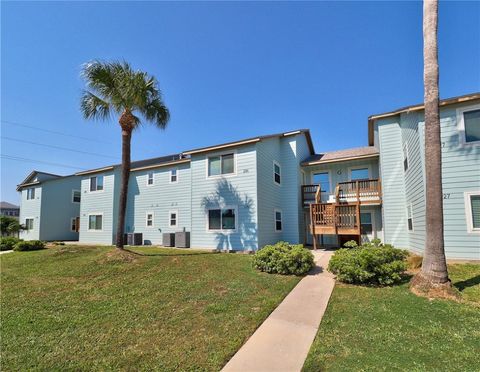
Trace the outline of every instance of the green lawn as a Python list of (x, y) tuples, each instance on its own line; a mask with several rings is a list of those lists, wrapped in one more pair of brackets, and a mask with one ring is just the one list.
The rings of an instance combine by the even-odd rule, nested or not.
[(480, 371), (480, 265), (449, 265), (450, 276), (454, 285), (461, 291), (465, 304), (446, 300), (430, 300), (416, 296), (409, 292), (408, 284), (385, 288), (371, 288), (349, 285), (337, 284), (317, 335), (304, 366), (304, 371), (428, 371)]
[(15, 252), (1, 256), (1, 342), (2, 370), (105, 370), (109, 369), (136, 370), (219, 370), (296, 284), (300, 278), (258, 273), (251, 268), (251, 255), (200, 253), (190, 250), (174, 250), (154, 248), (137, 249), (150, 255), (138, 257), (136, 261), (126, 263), (105, 260), (110, 248), (60, 246), (52, 249), (33, 252)]

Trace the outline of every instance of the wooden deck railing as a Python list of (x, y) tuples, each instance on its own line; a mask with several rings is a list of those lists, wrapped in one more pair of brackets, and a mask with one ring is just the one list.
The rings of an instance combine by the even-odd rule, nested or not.
[(302, 205), (306, 206), (311, 203), (315, 203), (316, 199), (316, 194), (318, 190), (319, 186), (320, 185), (314, 184), (310, 185), (303, 185), (301, 186), (302, 190)]
[(360, 210), (358, 204), (352, 205), (341, 205), (329, 203), (310, 204), (310, 212), (312, 227), (317, 233), (324, 234), (360, 234)]
[(377, 179), (366, 179), (364, 180), (358, 180), (338, 183), (336, 190), (336, 202), (356, 202), (367, 203), (378, 202), (381, 197), (381, 181)]

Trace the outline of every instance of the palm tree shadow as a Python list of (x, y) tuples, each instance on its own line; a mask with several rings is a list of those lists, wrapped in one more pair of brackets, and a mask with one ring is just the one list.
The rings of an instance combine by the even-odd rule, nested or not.
[(233, 250), (233, 247), (242, 247), (246, 250), (257, 250), (257, 225), (254, 219), (254, 200), (247, 195), (242, 196), (235, 187), (227, 180), (223, 178), (217, 182), (215, 191), (202, 199), (202, 206), (207, 214), (209, 209), (223, 208), (226, 206), (233, 206), (237, 208), (236, 223), (236, 230), (231, 232), (219, 230), (215, 232), (216, 250)]
[(467, 288), (472, 287), (476, 285), (480, 285), (480, 275), (478, 275), (476, 276), (466, 280), (455, 283), (452, 284), (460, 291), (462, 291)]

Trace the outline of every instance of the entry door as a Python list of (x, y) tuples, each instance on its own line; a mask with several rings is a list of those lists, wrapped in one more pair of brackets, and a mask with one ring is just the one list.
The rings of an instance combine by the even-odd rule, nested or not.
[(79, 233), (77, 232), (79, 232), (80, 222), (80, 217), (76, 217), (75, 222), (75, 232)]
[(360, 214), (361, 232), (361, 242), (364, 243), (369, 242), (373, 239), (375, 238), (374, 233), (374, 227), (373, 212), (361, 212)]

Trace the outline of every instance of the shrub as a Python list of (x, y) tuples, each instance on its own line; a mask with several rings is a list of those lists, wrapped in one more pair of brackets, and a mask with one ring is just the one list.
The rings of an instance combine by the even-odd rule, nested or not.
[(351, 240), (347, 242), (342, 245), (346, 248), (357, 248), (358, 246), (357, 242), (355, 240)]
[(33, 240), (31, 241), (21, 241), (15, 244), (14, 250), (17, 251), (29, 251), (40, 250), (45, 248), (45, 246), (44, 242), (37, 240)]
[(53, 241), (51, 244), (56, 246), (61, 245), (65, 245), (65, 242), (61, 241)]
[(15, 237), (3, 237), (1, 238), (0, 239), (0, 251), (4, 251), (11, 250), (14, 248), (15, 244), (21, 241), (22, 240)]
[(309, 271), (314, 265), (314, 258), (312, 253), (301, 245), (292, 245), (286, 242), (279, 242), (274, 245), (267, 245), (255, 253), (253, 260), (253, 267), (261, 271), (286, 275), (302, 275)]
[(337, 275), (337, 279), (345, 283), (365, 284), (388, 285), (394, 284), (402, 279), (402, 275), (407, 269), (407, 264), (406, 259), (409, 252), (399, 249), (397, 249), (390, 245), (383, 245), (365, 244), (357, 248), (351, 249), (339, 249), (332, 257), (329, 263), (328, 270)]

